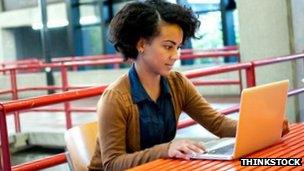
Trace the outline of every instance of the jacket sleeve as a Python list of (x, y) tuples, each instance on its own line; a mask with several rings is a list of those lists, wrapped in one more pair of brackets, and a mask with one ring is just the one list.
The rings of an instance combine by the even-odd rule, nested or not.
[(193, 119), (212, 133), (220, 137), (231, 137), (235, 136), (236, 132), (237, 121), (233, 120), (218, 112), (210, 106), (210, 104), (205, 100), (192, 83), (191, 81), (184, 76), (180, 74), (178, 74), (182, 82), (182, 86), (184, 90), (183, 93), (186, 93), (184, 94), (183, 103), (183, 111), (184, 111)]
[(98, 108), (97, 110), (98, 114), (99, 126), (98, 124), (100, 142), (101, 156), (104, 170), (123, 170), (132, 167), (160, 158), (164, 158), (168, 157), (168, 151), (169, 143), (160, 144), (144, 150), (131, 153), (126, 153), (126, 143), (128, 124), (130, 124), (128, 121), (128, 110), (126, 106), (123, 102), (122, 98), (117, 92), (111, 91), (106, 91), (101, 99), (98, 104)]

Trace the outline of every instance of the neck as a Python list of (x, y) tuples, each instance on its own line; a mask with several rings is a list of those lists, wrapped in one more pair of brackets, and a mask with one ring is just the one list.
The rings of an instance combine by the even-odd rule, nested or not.
[(156, 73), (152, 72), (145, 67), (143, 67), (137, 63), (135, 63), (135, 67), (139, 78), (142, 84), (149, 87), (151, 86), (156, 87), (154, 86), (159, 86), (160, 84), (160, 80), (161, 76), (158, 74), (154, 74)]

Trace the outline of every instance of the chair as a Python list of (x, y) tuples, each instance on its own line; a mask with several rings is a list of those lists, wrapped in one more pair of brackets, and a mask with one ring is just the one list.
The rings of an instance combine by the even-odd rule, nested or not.
[(67, 155), (69, 165), (72, 171), (83, 171), (88, 170), (87, 167), (89, 165), (90, 161), (95, 149), (97, 133), (97, 122), (91, 122), (78, 126), (74, 127), (70, 129), (65, 132), (65, 138), (66, 146), (68, 153), (68, 157)]

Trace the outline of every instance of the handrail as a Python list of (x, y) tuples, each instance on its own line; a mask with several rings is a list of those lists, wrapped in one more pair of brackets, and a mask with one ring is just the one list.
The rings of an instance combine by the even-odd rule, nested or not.
[[(238, 64), (219, 66), (211, 67), (207, 69), (209, 70), (204, 69), (200, 69), (199, 68), (200, 72), (196, 72), (193, 70), (183, 72), (186, 74), (189, 79), (201, 76), (205, 76), (209, 75), (216, 74), (233, 71), (238, 71), (239, 73), (239, 77), (241, 78), (241, 68), (246, 70), (247, 83), (247, 87), (250, 87), (255, 85), (254, 73), (251, 66), (253, 64), (249, 63), (239, 63)], [(240, 79), (239, 82), (240, 87), (242, 90), (242, 85), (241, 80), (243, 79)]]
[(69, 62), (74, 61), (91, 60), (105, 59), (114, 58), (121, 58), (121, 55), (117, 53), (118, 54), (105, 54), (101, 55), (85, 56), (80, 56), (68, 57), (52, 58), (52, 63), (57, 62)]
[[(232, 56), (239, 57), (238, 48), (238, 46), (224, 46), (226, 47), (211, 49), (182, 49), (181, 52), (181, 60), (194, 59), (198, 57), (200, 58), (204, 58), (206, 57), (210, 58), (226, 56)], [(122, 56), (119, 52), (114, 54), (105, 54), (99, 55), (85, 56), (63, 57), (52, 58), (51, 64), (52, 63), (58, 63), (73, 62), (102, 60), (118, 58), (122, 58)], [(32, 59), (27, 59), (8, 62), (0, 63), (0, 71), (2, 71), (4, 75), (5, 73), (6, 75), (6, 71), (1, 69), (25, 66), (42, 65), (40, 64), (46, 63), (42, 60), (37, 59), (33, 58), (30, 58)], [(25, 71), (23, 68), (21, 72), (25, 72), (31, 70), (30, 72), (38, 72), (37, 68), (33, 68)], [(116, 63), (114, 63), (114, 68), (118, 68), (120, 62)], [(78, 67), (76, 65), (71, 68), (75, 71)], [(199, 53), (201, 55), (196, 55)], [(218, 53), (218, 55), (215, 54)], [(185, 57), (183, 56), (186, 55)], [(238, 62), (240, 61), (239, 59)]]
[[(62, 90), (62, 86), (43, 86), (39, 87), (30, 87), (22, 88), (18, 88), (18, 92), (29, 91), (34, 91), (49, 90)], [(94, 87), (92, 86), (70, 86), (67, 88), (72, 89), (81, 89), (85, 88)], [(1, 94), (11, 93), (13, 91), (11, 90), (1, 90), (0, 93)]]
[(186, 71), (183, 73), (189, 78), (195, 78), (197, 77), (210, 75), (222, 73), (226, 72), (235, 71), (242, 69), (246, 69), (252, 66), (251, 65), (250, 63), (240, 63), (238, 64), (226, 65), (211, 67), (207, 69), (198, 69)]
[[(122, 57), (120, 53), (115, 53), (117, 54), (105, 54), (101, 55), (85, 56), (66, 57), (54, 58), (52, 58), (52, 62), (66, 62), (75, 61), (90, 60), (105, 59), (109, 58)], [(226, 51), (228, 51), (238, 50), (238, 46), (226, 46), (221, 48), (207, 49), (182, 49), (181, 52), (182, 55), (188, 53), (206, 52)]]
[(41, 61), (36, 58), (28, 58), (30, 59), (25, 59), (14, 61), (3, 62), (1, 63), (0, 64), (9, 65), (21, 64), (35, 62), (39, 62)]
[(39, 159), (24, 163), (14, 166), (12, 168), (13, 171), (31, 171), (45, 169), (50, 167), (51, 166), (62, 164), (67, 162), (66, 153), (61, 153), (54, 155), (50, 156), (40, 159)]
[[(98, 95), (98, 93), (102, 93), (102, 92), (106, 87), (106, 85), (103, 86), (95, 87), (84, 89), (69, 91), (67, 91), (63, 93), (59, 93), (43, 96), (31, 98), (20, 100), (12, 101), (4, 103), (6, 110), (6, 112), (11, 112), (19, 110), (22, 110), (35, 107), (39, 107), (45, 105), (62, 102), (74, 99), (75, 101), (74, 97), (79, 97), (76, 99), (79, 99), (83, 97), (88, 97), (88, 93), (91, 96)], [(184, 72), (185, 76), (189, 78), (199, 77), (209, 75), (221, 73), (230, 71), (234, 71), (242, 69), (246, 69), (250, 67), (252, 65), (249, 63), (244, 63), (240, 64), (235, 64), (209, 68), (201, 69), (197, 69), (190, 71), (188, 71)], [(39, 100), (42, 99), (44, 100)]]
[[(13, 69), (20, 70), (39, 69), (45, 68), (48, 67), (55, 68), (59, 68), (62, 66), (70, 67), (77, 66), (89, 66), (87, 65), (93, 66), (105, 64), (116, 64), (121, 63), (123, 62), (123, 58), (117, 57), (113, 57), (115, 58), (100, 59), (92, 61), (93, 60), (88, 60), (76, 61), (60, 63), (41, 63), (37, 65), (38, 64), (26, 64), (19, 66), (11, 66), (4, 68), (0, 68), (0, 72), (8, 71)], [(239, 53), (236, 51), (226, 51), (224, 52), (209, 52), (199, 53), (189, 54), (185, 54), (180, 57), (180, 59), (190, 59), (208, 57), (228, 56), (239, 56)]]
[[(293, 60), (297, 60), (303, 58), (304, 60), (304, 53), (297, 53), (299, 54), (287, 55), (278, 57), (274, 57), (260, 60), (251, 61), (252, 66), (252, 70), (251, 72), (255, 79), (255, 77), (255, 72), (257, 67), (264, 66), (266, 65), (279, 63)], [(253, 84), (257, 84), (254, 82), (256, 81), (254, 78), (254, 80), (251, 81), (255, 83)]]
[[(198, 123), (192, 119), (187, 119), (185, 120), (184, 120), (180, 122), (179, 123), (177, 127), (178, 127), (179, 129), (184, 128)], [(235, 105), (235, 106), (230, 107), (226, 109), (220, 110), (218, 111), (221, 113), (226, 115), (229, 114), (236, 112), (239, 110), (239, 105)], [(304, 93), (304, 88), (300, 88), (300, 89), (293, 90), (288, 92), (288, 97), (301, 93)]]
[(302, 93), (304, 92), (304, 88), (300, 88), (298, 89), (289, 91), (288, 94), (288, 96), (291, 96)]
[[(19, 60), (15, 61), (5, 62), (0, 63), (0, 70), (1, 68), (3, 69), (8, 67), (6, 66), (21, 66), (27, 64), (34, 64), (32, 63), (38, 64), (42, 63), (42, 61), (38, 59), (32, 58), (31, 59)], [(5, 70), (4, 72), (3, 70), (3, 74), (6, 74)], [(34, 71), (36, 70), (31, 70)]]
[[(86, 89), (73, 91), (69, 91), (57, 94), (46, 96), (42, 96), (47, 100), (43, 99), (39, 103), (37, 98), (33, 98), (27, 99), (30, 103), (26, 102), (26, 100), (20, 100), (17, 102), (8, 102), (0, 104), (0, 120), (1, 142), (2, 142), (1, 146), (4, 166), (2, 167), (5, 169), (10, 170), (10, 160), (8, 144), (6, 121), (5, 118), (5, 114), (8, 112), (12, 112), (18, 110), (22, 110), (30, 108), (37, 107), (52, 103), (56, 103), (63, 102), (69, 100), (79, 99), (76, 93), (80, 93), (80, 96), (83, 98), (87, 96), (94, 96), (94, 88), (99, 89), (100, 93), (104, 91), (105, 87), (101, 88), (102, 87), (94, 87), (88, 89), (92, 92), (86, 94)], [(205, 71), (201, 70), (191, 71), (185, 72), (185, 75), (190, 78), (204, 74), (209, 75), (219, 73), (228, 72), (239, 69), (246, 69), (246, 71), (253, 70), (256, 65), (252, 65), (255, 61), (251, 62), (252, 63), (239, 64), (223, 66), (218, 67), (220, 71), (216, 72), (214, 68), (211, 68), (210, 71)], [(288, 93), (288, 97), (289, 96), (297, 94), (304, 92), (304, 87), (299, 89), (293, 90)], [(296, 60), (294, 59), (304, 58), (304, 55), (293, 55), (285, 57), (291, 60)], [(285, 61), (289, 61), (281, 58), (278, 60), (274, 59), (275, 63)], [(55, 99), (57, 98), (62, 100), (56, 101)], [(267, 64), (273, 64), (268, 62), (267, 62)], [(251, 74), (251, 71), (247, 76)], [(233, 109), (236, 110), (236, 108)], [(178, 126), (181, 127), (183, 126)], [(7, 141), (7, 142), (2, 141)]]
[[(98, 95), (102, 93), (106, 87), (107, 86), (102, 86), (104, 87), (95, 87), (86, 89), (69, 91), (63, 92), (64, 93), (53, 94), (46, 96), (25, 99), (23, 100), (19, 100), (8, 102), (3, 103), (3, 107), (5, 108), (5, 111), (2, 117), (5, 118), (5, 114), (16, 111), (23, 110), (31, 108), (43, 106), (49, 104), (53, 104), (67, 101), (72, 100), (80, 99), (81, 98), (93, 96)], [(5, 162), (6, 161), (10, 160), (9, 152), (7, 156), (6, 154)], [(7, 132), (7, 128), (5, 129), (1, 129), (0, 131), (3, 132), (3, 131)], [(225, 67), (236, 69), (236, 67), (226, 66)], [(5, 149), (7, 148), (8, 150), (8, 145), (4, 146), (1, 147)], [(197, 70), (196, 72), (205, 72), (202, 70)], [(184, 74), (189, 77), (189, 74)], [(190, 73), (195, 74), (195, 72)], [(239, 65), (242, 66), (244, 65)]]
[[(48, 157), (42, 159), (36, 160), (18, 165), (12, 167), (13, 171), (30, 171), (44, 169), (48, 168), (51, 166), (58, 165), (63, 163), (67, 161), (66, 157), (66, 153), (62, 153)], [(178, 123), (177, 128), (180, 129), (190, 126), (197, 123), (194, 120), (190, 119), (189, 120), (181, 121)], [(230, 107), (226, 109), (219, 110), (219, 112), (223, 113), (224, 114), (230, 114), (235, 112), (239, 110), (239, 106), (237, 104), (236, 106)]]
[[(101, 59), (93, 61), (87, 60), (83, 61), (79, 61), (60, 63), (39, 63), (38, 65), (34, 64), (26, 64), (19, 66), (11, 66), (4, 69), (0, 69), (2, 72), (9, 71), (11, 79), (11, 90), (0, 91), (0, 95), (1, 94), (11, 93), (13, 97), (11, 98), (14, 100), (18, 99), (18, 92), (24, 91), (35, 90), (60, 90), (75, 89), (68, 85), (67, 72), (65, 68), (70, 67), (86, 66), (90, 65), (90, 66), (106, 64), (118, 64), (123, 62), (123, 58), (109, 58), (107, 59)], [(47, 69), (48, 68), (56, 68), (60, 69), (61, 75), (66, 77), (61, 77), (62, 81), (62, 86), (55, 86), (37, 87), (21, 88), (17, 88), (16, 75), (16, 70), (27, 70), (31, 69), (34, 70), (38, 70), (38, 69), (42, 70), (43, 68)], [(238, 51), (224, 51), (226, 52), (218, 51), (213, 52), (198, 53), (190, 54), (186, 54), (185, 58), (195, 58), (211, 56), (220, 56), (224, 55), (228, 56), (233, 55), (239, 56)], [(207, 81), (201, 81), (194, 84), (201, 85), (224, 85), (231, 84), (239, 85), (242, 91), (242, 85), (241, 76), (239, 72), (239, 80), (229, 80), (211, 81), (213, 82)], [(66, 108), (66, 112), (67, 118), (69, 115), (69, 106), (67, 103)], [(15, 119), (17, 126), (19, 122), (18, 114), (15, 114)], [(20, 132), (19, 126), (16, 127), (16, 132)], [(65, 88), (62, 87), (65, 85)], [(107, 55), (110, 56), (112, 55)]]
[[(192, 119), (186, 119), (184, 120), (179, 122), (177, 126), (178, 129), (180, 129), (193, 125), (198, 123)], [(224, 109), (219, 110), (218, 112), (222, 113), (222, 114), (226, 115), (237, 112), (239, 109), (239, 105), (237, 105)]]
[[(106, 64), (118, 64), (123, 62), (123, 58), (113, 58), (111, 59), (105, 59), (92, 61), (92, 60), (83, 61), (79, 61), (60, 63), (39, 63), (38, 65), (34, 65), (30, 64), (18, 66), (13, 66), (3, 69), (4, 72), (8, 70), (10, 74), (11, 82), (11, 89), (12, 99), (14, 100), (18, 99), (18, 92), (21, 91), (33, 90), (33, 88), (24, 88), (18, 89), (17, 85), (16, 76), (17, 70), (27, 70), (31, 69), (33, 70), (53, 68), (59, 68), (61, 75), (61, 85), (62, 83), (61, 90), (66, 91), (71, 88), (68, 83), (67, 70), (68, 67), (88, 66), (88, 65), (92, 66)], [(239, 80), (235, 80), (215, 81), (211, 82), (205, 81), (201, 81), (196, 85), (221, 85), (234, 84), (238, 84), (242, 91), (242, 86), (241, 75), (239, 71)], [(66, 122), (67, 128), (72, 127), (71, 110), (71, 106), (68, 101), (63, 104), (65, 108)], [(15, 132), (21, 132), (20, 125), (20, 121), (18, 112), (15, 112), (14, 117), (15, 125)], [(44, 88), (40, 87), (39, 90), (47, 89), (48, 90), (59, 90), (58, 86), (48, 86)], [(213, 52), (214, 56), (218, 55), (222, 56), (226, 53), (226, 55), (232, 55), (228, 50), (227, 52), (223, 53), (223, 52), (217, 53), (219, 52)], [(193, 55), (197, 55), (193, 57), (197, 58), (205, 54), (199, 53), (198, 55), (194, 54), (190, 54)], [(237, 53), (235, 50), (233, 53)], [(192, 57), (189, 54), (188, 57)], [(34, 89), (38, 91), (38, 88)], [(208, 53), (209, 55), (213, 53)]]
[[(111, 54), (102, 54), (98, 55), (82, 56), (75, 56), (69, 57), (71, 56), (62, 57), (58, 57), (52, 58), (52, 63), (65, 62), (77, 61), (88, 60), (92, 60), (105, 59), (117, 57), (121, 58), (121, 54), (119, 53), (115, 53)], [(209, 52), (228, 51), (233, 51), (238, 50), (238, 46), (223, 46), (225, 47), (206, 49), (183, 49), (181, 50), (181, 54), (193, 53), (202, 52)], [(35, 62), (39, 62), (44, 63), (43, 61), (36, 58), (30, 58), (26, 59), (23, 59), (15, 61), (3, 62), (0, 63), (0, 65), (4, 66), (5, 67), (7, 65), (14, 65), (25, 64)]]
[(59, 103), (72, 100), (77, 100), (82, 98), (95, 96), (100, 95), (104, 91), (107, 86), (100, 86), (96, 87), (93, 87), (84, 89), (68, 91), (61, 93), (56, 93), (54, 94), (37, 97), (19, 100), (7, 102), (3, 103), (3, 107), (4, 105), (6, 113), (11, 112), (18, 111), (27, 109), (32, 108), (44, 106), (46, 105)]
[(239, 57), (240, 55), (238, 51), (236, 50), (232, 51), (218, 51), (202, 52), (198, 52), (186, 54), (181, 55), (180, 59), (182, 60), (189, 59), (203, 58), (207, 57), (209, 58), (223, 56), (234, 56)]
[[(15, 171), (30, 171), (44, 169), (67, 162), (66, 153), (61, 153), (59, 154), (47, 157), (42, 159), (36, 160), (18, 165), (12, 167), (12, 170)], [(178, 129), (180, 129), (193, 125), (198, 123), (192, 119), (188, 119), (186, 120), (180, 121), (177, 126)], [(237, 112), (239, 109), (239, 105), (237, 105), (224, 109), (219, 110), (219, 112), (226, 115), (229, 114)], [(295, 94), (292, 91), (288, 93), (288, 96), (291, 96)], [(304, 92), (304, 88), (300, 91), (303, 92)]]
[(3, 169), (5, 171), (10, 170), (11, 164), (10, 157), (9, 144), (7, 128), (6, 117), (6, 113), (4, 105), (0, 103), (0, 136), (1, 144), (0, 142), (1, 151), (1, 155), (2, 161), (0, 161), (0, 165)]
[(302, 58), (304, 58), (304, 53), (298, 53), (300, 54), (289, 55), (285, 56), (275, 57), (259, 60), (252, 61), (252, 65), (253, 64), (256, 66), (262, 66), (270, 64), (279, 63), (287, 61), (294, 60)]
[(183, 54), (197, 52), (207, 52), (220, 51), (224, 51), (237, 50), (239, 49), (238, 46), (226, 46), (219, 48), (203, 49), (182, 49), (181, 52)]

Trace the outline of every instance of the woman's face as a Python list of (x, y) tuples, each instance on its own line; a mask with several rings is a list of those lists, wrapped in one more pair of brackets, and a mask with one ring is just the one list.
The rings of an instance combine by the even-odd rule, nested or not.
[(139, 43), (138, 50), (143, 52), (137, 57), (136, 63), (139, 64), (142, 69), (144, 69), (150, 73), (157, 75), (161, 75), (164, 76), (168, 75), (174, 64), (176, 60), (178, 60), (180, 56), (180, 48), (183, 38), (183, 31), (178, 25), (161, 22), (159, 28), (161, 33), (150, 41), (142, 40)]

